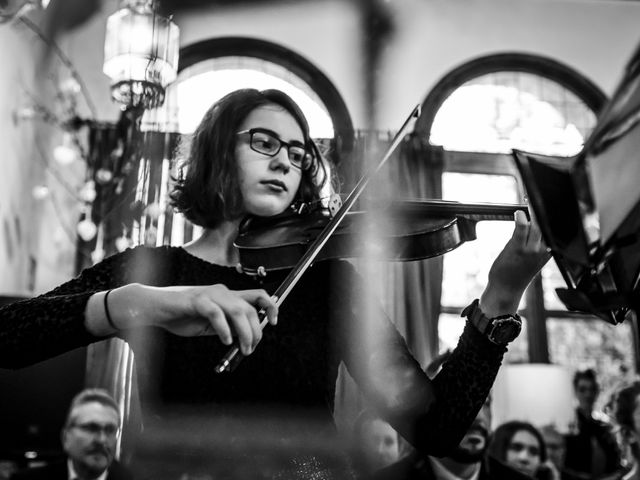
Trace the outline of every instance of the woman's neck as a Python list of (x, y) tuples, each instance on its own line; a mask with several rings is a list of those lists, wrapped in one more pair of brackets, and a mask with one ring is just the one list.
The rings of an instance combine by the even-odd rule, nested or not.
[(195, 256), (211, 263), (226, 266), (235, 266), (239, 261), (239, 254), (237, 249), (233, 243), (237, 236), (240, 219), (232, 221), (226, 221), (214, 228), (210, 229), (205, 229), (203, 235), (183, 246), (186, 251)]

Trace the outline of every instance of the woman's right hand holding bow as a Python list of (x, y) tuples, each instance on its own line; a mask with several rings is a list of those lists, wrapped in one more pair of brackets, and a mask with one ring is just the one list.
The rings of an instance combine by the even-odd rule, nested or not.
[(108, 292), (107, 302), (103, 301), (107, 292), (96, 293), (89, 300), (85, 314), (85, 325), (91, 334), (98, 336), (112, 335), (118, 331), (151, 326), (160, 327), (175, 335), (191, 337), (206, 335), (217, 335), (225, 345), (230, 345), (236, 335), (241, 350), (244, 355), (250, 354), (261, 339), (262, 333), (258, 311), (264, 309), (269, 323), (276, 325), (278, 310), (275, 301), (266, 291), (260, 289), (250, 290), (230, 290), (225, 285), (154, 287), (138, 284), (129, 284)]

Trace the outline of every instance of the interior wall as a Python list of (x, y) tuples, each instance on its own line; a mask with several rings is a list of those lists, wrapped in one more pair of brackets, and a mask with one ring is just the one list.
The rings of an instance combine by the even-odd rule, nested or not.
[[(3, 68), (0, 75), (0, 123), (3, 152), (3, 173), (0, 177), (0, 269), (0, 294), (29, 296), (51, 289), (73, 275), (75, 248), (75, 226), (77, 222), (79, 204), (72, 187), (84, 179), (84, 164), (79, 158), (66, 165), (56, 163), (53, 153), (55, 147), (62, 144), (63, 128), (50, 119), (44, 120), (48, 116), (66, 119), (56, 98), (60, 87), (70, 76), (57, 56), (44, 56), (46, 44), (27, 23), (15, 19), (0, 27), (0, 42), (2, 46), (3, 64), (13, 68)], [(38, 28), (43, 12), (31, 10), (24, 18)], [(34, 189), (47, 185), (48, 191), (39, 198), (34, 197)]]
[(35, 252), (33, 239), (39, 236), (38, 222), (32, 221), (38, 216), (31, 193), (34, 177), (38, 175), (38, 168), (32, 160), (34, 151), (32, 139), (35, 125), (29, 121), (22, 121), (18, 118), (29, 87), (33, 86), (34, 58), (35, 51), (32, 44), (26, 41), (23, 29), (18, 25), (5, 25), (0, 30), (0, 64), (13, 67), (0, 69), (0, 127), (2, 142), (2, 174), (0, 174), (0, 273), (0, 294), (22, 294), (32, 288), (33, 280), (30, 260)]
[[(439, 79), (462, 63), (493, 53), (517, 52), (541, 55), (566, 64), (590, 79), (607, 93), (611, 94), (626, 62), (640, 39), (637, 29), (640, 19), (640, 3), (620, 0), (404, 0), (381, 2), (382, 8), (389, 13), (394, 29), (382, 46), (380, 66), (376, 71), (378, 86), (376, 106), (379, 129), (395, 129), (414, 105), (421, 102)], [(367, 78), (364, 70), (362, 21), (357, 2), (343, 0), (290, 2), (282, 1), (251, 3), (247, 6), (214, 5), (210, 7), (177, 12), (174, 20), (180, 28), (183, 47), (205, 39), (229, 36), (245, 36), (269, 41), (287, 47), (315, 64), (334, 84), (346, 103), (356, 128), (368, 125), (367, 108), (364, 104), (364, 88)], [(100, 13), (68, 36), (63, 44), (89, 87), (102, 120), (117, 118), (118, 110), (109, 99), (108, 81), (102, 72), (102, 52), (106, 18), (117, 9), (117, 0), (105, 0)]]
[(386, 3), (394, 24), (394, 33), (386, 44), (379, 74), (378, 109), (379, 129), (395, 128), (417, 103), (421, 103), (437, 82), (446, 74), (462, 64), (479, 57), (491, 54), (514, 52), (541, 55), (565, 64), (585, 76), (601, 88), (607, 95), (611, 95), (627, 61), (640, 41), (640, 3), (624, 1), (568, 0), (404, 0)]

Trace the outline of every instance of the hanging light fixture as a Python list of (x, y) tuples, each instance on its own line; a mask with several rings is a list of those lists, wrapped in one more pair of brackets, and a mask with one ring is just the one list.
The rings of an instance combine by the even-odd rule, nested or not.
[(122, 0), (120, 9), (108, 18), (106, 31), (103, 72), (111, 78), (112, 98), (125, 108), (155, 108), (163, 104), (166, 88), (176, 78), (179, 53), (179, 28), (169, 18), (158, 13), (157, 6), (153, 0)]

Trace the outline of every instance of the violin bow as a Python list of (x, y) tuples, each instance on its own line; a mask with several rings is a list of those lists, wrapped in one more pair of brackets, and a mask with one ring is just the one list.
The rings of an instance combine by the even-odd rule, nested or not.
[[(306, 271), (311, 265), (323, 247), (333, 234), (351, 208), (355, 203), (371, 179), (386, 163), (401, 142), (413, 120), (419, 118), (421, 106), (417, 105), (410, 114), (394, 137), (391, 144), (378, 164), (374, 166), (364, 174), (345, 200), (340, 208), (321, 232), (310, 245), (303, 256), (279, 286), (272, 296), (277, 306), (281, 305)], [(240, 351), (239, 346), (236, 341), (215, 368), (216, 373), (231, 372), (236, 368), (244, 356)], [(265, 308), (258, 312), (261, 330), (265, 328), (268, 322)]]

